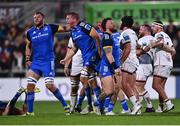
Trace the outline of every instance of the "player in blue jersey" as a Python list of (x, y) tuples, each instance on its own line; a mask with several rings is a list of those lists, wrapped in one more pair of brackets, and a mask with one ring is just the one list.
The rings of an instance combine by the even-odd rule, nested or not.
[[(27, 96), (26, 89), (25, 89), (22, 87), (21, 87), (14, 96), (9, 102), (6, 102), (0, 101), (0, 115), (7, 115), (5, 116), (10, 115), (24, 115), (27, 111)], [(15, 105), (18, 99), (21, 95), (23, 93), (25, 93), (25, 99), (23, 103), (22, 108), (19, 108), (15, 107)], [(35, 92), (37, 93), (40, 92), (39, 88), (35, 88)]]
[[(120, 63), (121, 52), (120, 45), (120, 34), (116, 29), (114, 24), (111, 18), (105, 18), (103, 21), (102, 26), (105, 31), (106, 31), (106, 30), (111, 32), (111, 34), (113, 41), (113, 46), (115, 63), (120, 67), (121, 64)], [(122, 112), (120, 113), (130, 113), (130, 109), (129, 109), (126, 101), (125, 98), (124, 94), (122, 90), (122, 85), (121, 83), (122, 77), (121, 75), (119, 76), (120, 75), (116, 76), (116, 80), (117, 80), (114, 86), (115, 86), (115, 91), (117, 96), (120, 101), (122, 108)], [(106, 108), (105, 109), (107, 112), (108, 110), (109, 105), (108, 100), (109, 102), (109, 97), (106, 98), (104, 103)], [(109, 110), (110, 111), (112, 109), (114, 109), (112, 108), (110, 109)]]
[(45, 76), (45, 84), (46, 86), (62, 104), (66, 112), (66, 114), (69, 114), (69, 106), (64, 99), (59, 90), (54, 84), (54, 78), (55, 74), (54, 67), (54, 53), (53, 49), (54, 35), (57, 32), (61, 32), (66, 30), (61, 26), (53, 24), (45, 24), (44, 21), (44, 14), (40, 12), (36, 12), (34, 15), (34, 22), (35, 26), (31, 27), (27, 32), (26, 54), (26, 63), (29, 67), (29, 69), (27, 73), (27, 83), (28, 81), (27, 90), (27, 102), (28, 108), (27, 115), (34, 115), (34, 99), (35, 95), (34, 94), (34, 90), (35, 86), (41, 75)]
[(78, 48), (81, 50), (83, 62), (83, 68), (81, 72), (81, 76), (80, 79), (85, 89), (85, 93), (87, 97), (88, 103), (89, 106), (93, 106), (91, 104), (91, 96), (89, 84), (90, 83), (97, 98), (98, 98), (101, 91), (100, 92), (100, 88), (97, 84), (96, 79), (96, 72), (98, 72), (99, 71), (98, 64), (100, 64), (100, 56), (99, 56), (101, 52), (100, 47), (100, 40), (101, 38), (95, 29), (95, 28), (88, 24), (79, 20), (79, 16), (78, 14), (74, 12), (71, 12), (66, 15), (66, 21), (68, 25), (72, 28), (71, 31), (71, 36), (74, 43), (74, 45), (64, 59), (59, 62), (63, 64), (64, 64), (76, 53)]
[[(105, 18), (102, 22), (102, 26), (104, 33), (104, 34), (101, 45), (103, 50), (102, 55), (102, 59), (100, 69), (100, 74), (103, 86), (103, 90), (102, 95), (103, 93), (104, 98), (109, 96), (110, 100), (110, 102), (106, 105), (108, 105), (108, 109), (107, 110), (106, 115), (114, 115), (114, 113), (112, 111), (114, 107), (115, 102), (117, 98), (117, 95), (121, 96), (120, 99), (124, 98), (122, 91), (121, 89), (120, 91), (120, 73), (121, 75), (120, 66), (120, 44), (118, 40), (118, 36), (119, 37), (117, 33), (112, 33), (116, 30), (114, 30), (114, 26), (111, 18)], [(126, 108), (124, 109), (128, 109), (127, 103), (126, 104)], [(106, 98), (105, 102), (105, 104), (107, 100)]]

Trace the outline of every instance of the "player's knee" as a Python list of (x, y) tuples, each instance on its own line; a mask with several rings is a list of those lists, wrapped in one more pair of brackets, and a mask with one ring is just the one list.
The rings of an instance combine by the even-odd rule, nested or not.
[(57, 89), (56, 88), (54, 84), (46, 84), (46, 88), (50, 90), (52, 92), (53, 92)]
[(157, 91), (158, 89), (158, 84), (154, 84), (153, 82), (152, 88)]
[(28, 77), (27, 80), (28, 84), (27, 87), (27, 91), (30, 92), (34, 91), (35, 86), (37, 82), (37, 80), (36, 79), (32, 77)]
[(96, 78), (92, 78), (94, 79), (88, 80), (88, 82), (91, 86), (93, 88), (97, 87), (98, 84), (97, 83)]
[(106, 95), (111, 95), (113, 93), (113, 89), (109, 88), (107, 89), (104, 90), (104, 91)]
[(111, 98), (111, 102), (115, 103), (117, 99), (117, 97), (116, 93), (111, 93), (113, 94), (109, 94), (111, 95), (110, 100)]
[(81, 76), (80, 79), (80, 80), (84, 87), (87, 87), (88, 85), (88, 78), (86, 77)]

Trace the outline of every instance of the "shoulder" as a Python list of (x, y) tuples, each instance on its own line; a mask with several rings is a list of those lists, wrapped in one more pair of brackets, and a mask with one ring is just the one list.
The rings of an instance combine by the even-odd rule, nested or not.
[(105, 31), (103, 39), (106, 40), (112, 39), (111, 38), (111, 34), (110, 34), (106, 32)]
[(82, 22), (80, 22), (79, 26), (84, 28), (88, 30), (89, 30), (93, 27), (88, 23)]

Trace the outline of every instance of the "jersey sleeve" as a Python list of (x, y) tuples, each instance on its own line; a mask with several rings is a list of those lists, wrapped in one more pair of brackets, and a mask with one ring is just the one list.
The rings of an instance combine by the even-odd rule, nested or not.
[(89, 35), (92, 28), (92, 26), (91, 25), (84, 22), (81, 22), (80, 25), (82, 29), (85, 33)]
[(53, 24), (49, 24), (50, 27), (53, 33), (53, 34), (57, 32), (59, 28), (60, 26), (61, 28), (61, 26)]
[(162, 38), (164, 37), (163, 34), (156, 34), (155, 36), (156, 40), (164, 39)]
[(121, 40), (122, 44), (125, 44), (131, 42), (130, 37), (126, 32), (122, 34), (122, 42)]
[(103, 48), (112, 47), (113, 45), (113, 41), (110, 35), (111, 34), (107, 34), (105, 33), (103, 38), (102, 41), (102, 46)]

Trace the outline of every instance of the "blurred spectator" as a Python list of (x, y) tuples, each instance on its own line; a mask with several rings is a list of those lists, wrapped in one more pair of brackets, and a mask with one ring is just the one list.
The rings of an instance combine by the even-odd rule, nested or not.
[(178, 29), (177, 34), (175, 47), (176, 51), (176, 55), (174, 61), (174, 67), (179, 67), (180, 69), (180, 29)]
[(169, 35), (172, 40), (174, 39), (177, 32), (177, 27), (173, 24), (173, 20), (169, 20), (169, 24), (166, 29), (166, 33)]
[(67, 49), (67, 42), (69, 41), (57, 41), (55, 44), (54, 48), (55, 54), (55, 69), (60, 68), (64, 68), (64, 65), (60, 64), (59, 61), (63, 59), (65, 57)]
[(0, 46), (2, 46), (4, 42), (4, 41), (9, 29), (8, 30), (8, 26), (5, 22), (4, 19), (0, 19)]
[(11, 45), (9, 40), (5, 40), (4, 45), (0, 54), (0, 65), (2, 70), (9, 70), (10, 71), (12, 67), (12, 57), (13, 47)]

